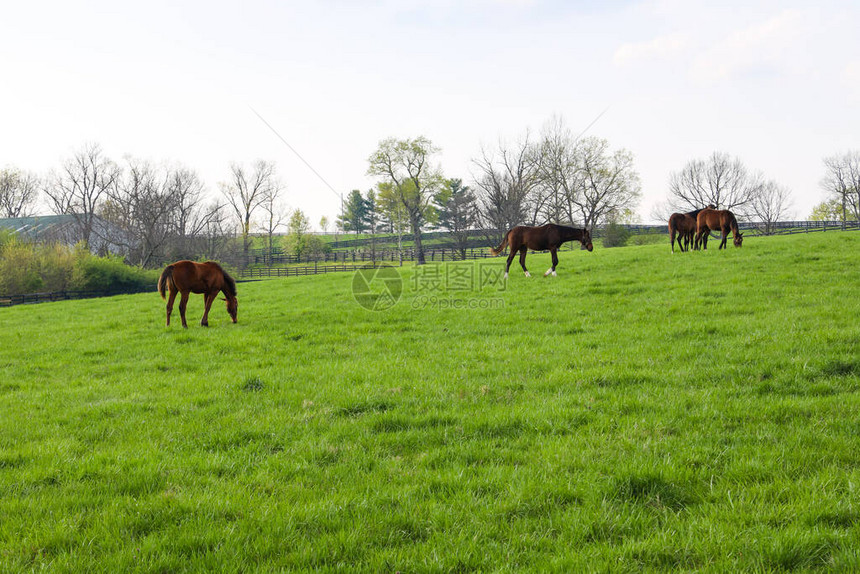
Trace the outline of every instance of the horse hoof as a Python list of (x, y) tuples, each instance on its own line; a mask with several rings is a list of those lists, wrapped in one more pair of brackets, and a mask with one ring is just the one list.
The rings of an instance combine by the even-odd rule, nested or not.
[(530, 273), (527, 270), (525, 273), (526, 278), (527, 277), (531, 277)]

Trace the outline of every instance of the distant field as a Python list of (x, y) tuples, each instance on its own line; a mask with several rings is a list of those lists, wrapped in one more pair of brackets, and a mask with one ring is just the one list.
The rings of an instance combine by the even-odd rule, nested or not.
[(387, 311), (366, 311), (352, 298), (352, 273), (239, 284), (239, 324), (232, 325), (219, 300), (210, 314), (210, 329), (199, 327), (203, 297), (191, 299), (188, 330), (164, 327), (164, 302), (153, 293), (0, 309), (0, 571), (126, 572), (297, 570), (393, 572), (456, 571), (860, 571), (860, 232), (747, 239), (742, 249), (671, 254), (665, 244), (563, 252), (557, 278), (542, 279), (550, 255), (529, 254), (530, 280), (515, 265), (506, 286), (494, 282), (505, 259), (401, 269), (403, 297)]

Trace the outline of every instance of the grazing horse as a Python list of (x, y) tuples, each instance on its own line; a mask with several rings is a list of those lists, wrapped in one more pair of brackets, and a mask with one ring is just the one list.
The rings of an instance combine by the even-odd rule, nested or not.
[(168, 265), (163, 271), (158, 281), (158, 290), (163, 299), (167, 298), (165, 293), (169, 290), (166, 309), (166, 325), (170, 326), (170, 318), (177, 292), (181, 294), (179, 308), (183, 327), (187, 328), (185, 311), (190, 293), (204, 294), (205, 308), (201, 322), (201, 326), (208, 326), (208, 313), (213, 302), (219, 292), (224, 292), (227, 310), (233, 322), (237, 322), (237, 294), (235, 281), (218, 263), (211, 261), (200, 263), (184, 260)]
[(580, 241), (582, 249), (593, 250), (590, 232), (586, 229), (580, 229), (553, 224), (547, 224), (539, 227), (517, 226), (507, 232), (501, 244), (495, 249), (490, 248), (493, 255), (499, 255), (506, 246), (510, 246), (510, 250), (505, 269), (505, 278), (507, 279), (510, 266), (516, 252), (520, 253), (519, 260), (526, 277), (531, 277), (525, 265), (526, 254), (528, 249), (537, 251), (550, 250), (552, 257), (552, 267), (545, 272), (544, 276), (551, 274), (555, 276), (558, 263), (557, 250), (563, 243), (574, 240)]
[(729, 232), (733, 233), (733, 243), (735, 247), (741, 247), (743, 240), (743, 234), (739, 232), (738, 223), (733, 213), (728, 210), (719, 210), (707, 208), (699, 212), (697, 219), (697, 232), (695, 242), (695, 248), (698, 249), (700, 245), (707, 250), (707, 242), (710, 231), (715, 231), (719, 230), (721, 233), (721, 242), (718, 249), (723, 249), (726, 245)]
[[(697, 228), (697, 217), (701, 209), (683, 213), (673, 213), (668, 220), (668, 228), (670, 236), (670, 243), (673, 253), (677, 233), (677, 241), (679, 248), (682, 252), (688, 251), (691, 244), (693, 244)], [(707, 208), (714, 209), (714, 205), (708, 205)], [(683, 246), (681, 241), (683, 238)]]

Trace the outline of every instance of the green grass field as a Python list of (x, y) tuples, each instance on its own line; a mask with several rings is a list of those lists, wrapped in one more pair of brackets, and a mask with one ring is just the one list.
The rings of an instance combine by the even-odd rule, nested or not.
[(210, 329), (199, 327), (203, 297), (191, 299), (188, 330), (164, 326), (164, 302), (154, 293), (0, 309), (0, 572), (362, 571), (381, 572), (546, 571), (860, 571), (860, 233), (848, 232), (749, 239), (743, 248), (671, 255), (666, 244), (563, 252), (557, 278), (541, 278), (550, 255), (530, 254), (531, 280), (514, 267), (506, 286), (451, 283), (436, 292), (432, 274), (461, 279), (502, 268), (502, 258), (435, 269), (404, 267), (401, 301), (387, 311), (366, 311), (353, 299), (351, 273), (239, 284), (239, 324), (231, 324), (220, 300), (210, 315)]

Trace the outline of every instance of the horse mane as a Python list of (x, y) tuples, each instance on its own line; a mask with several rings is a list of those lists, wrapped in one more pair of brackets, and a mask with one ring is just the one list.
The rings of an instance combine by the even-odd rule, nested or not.
[(584, 235), (585, 229), (568, 226), (557, 224), (548, 224), (555, 227), (566, 234), (575, 239), (581, 239)]
[(209, 263), (213, 265), (222, 273), (224, 280), (224, 289), (227, 294), (232, 297), (237, 297), (237, 292), (236, 283), (233, 277), (222, 268), (219, 263), (212, 261), (206, 263)]
[(728, 215), (730, 219), (729, 224), (730, 222), (730, 227), (734, 230), (739, 230), (739, 226), (736, 217), (732, 211), (726, 210), (727, 214)]

